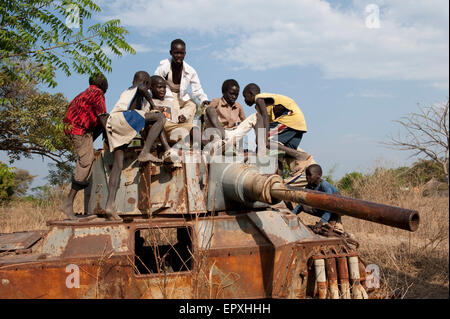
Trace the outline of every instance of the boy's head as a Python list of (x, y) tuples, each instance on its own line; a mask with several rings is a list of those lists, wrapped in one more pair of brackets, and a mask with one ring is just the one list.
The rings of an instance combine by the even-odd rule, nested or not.
[(312, 164), (306, 168), (306, 177), (308, 185), (310, 185), (316, 187), (318, 186), (321, 180), (322, 172), (321, 166), (317, 164)]
[(255, 102), (255, 96), (260, 93), (260, 89), (259, 86), (254, 83), (250, 83), (245, 87), (243, 91), (243, 95), (245, 100), (245, 102), (248, 106), (252, 106)]
[(133, 86), (137, 86), (141, 84), (144, 84), (147, 88), (149, 91), (151, 87), (151, 79), (149, 74), (145, 71), (139, 71), (135, 73), (133, 80)]
[(166, 82), (164, 78), (160, 76), (156, 75), (155, 75), (151, 77), (151, 90), (153, 98), (159, 99), (160, 100), (164, 100), (164, 98), (166, 94)]
[(238, 83), (236, 80), (232, 79), (227, 79), (229, 80), (224, 81), (222, 87), (223, 98), (224, 98), (227, 103), (231, 106), (234, 104), (238, 97), (240, 88)]
[(89, 83), (90, 85), (94, 85), (101, 89), (103, 92), (105, 94), (108, 88), (108, 82), (105, 76), (101, 73), (93, 73), (89, 78)]
[(184, 41), (180, 39), (176, 39), (171, 42), (170, 56), (171, 54), (172, 58), (172, 61), (177, 64), (181, 64), (183, 61), (185, 57), (186, 53), (186, 45)]

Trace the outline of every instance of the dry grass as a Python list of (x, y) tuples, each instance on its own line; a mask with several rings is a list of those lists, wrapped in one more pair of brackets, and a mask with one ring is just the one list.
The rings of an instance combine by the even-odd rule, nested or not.
[[(346, 230), (353, 233), (361, 244), (359, 251), (364, 261), (369, 264), (377, 264), (380, 268), (385, 292), (400, 298), (449, 298), (449, 207), (448, 196), (422, 196), (423, 189), (419, 188), (402, 191), (395, 187), (394, 178), (390, 173), (382, 171), (367, 179), (364, 185), (359, 185), (358, 190), (362, 199), (418, 210), (420, 214), (420, 225), (418, 230), (414, 233), (348, 217), (343, 217), (343, 222)], [(43, 205), (37, 206), (30, 203), (13, 203), (7, 207), (0, 207), (0, 233), (37, 229), (47, 229), (46, 220), (65, 218), (58, 208), (67, 190), (62, 190), (53, 198)], [(83, 196), (81, 192), (76, 198), (75, 211), (82, 211)], [(302, 219), (308, 223), (313, 223), (317, 218), (302, 214)]]
[(403, 191), (395, 187), (395, 177), (389, 171), (380, 171), (371, 177), (360, 188), (361, 198), (373, 201), (416, 210), (420, 213), (420, 225), (418, 230), (414, 233), (347, 217), (343, 220), (348, 230), (354, 233), (361, 243), (360, 251), (362, 256), (367, 262), (379, 265), (382, 271), (382, 277), (387, 285), (386, 289), (397, 296), (403, 298), (449, 298), (449, 197), (436, 194), (432, 196), (423, 196), (424, 192), (423, 186), (416, 188), (410, 187)]
[[(423, 196), (424, 191), (423, 186), (417, 188), (409, 187), (403, 190), (395, 186), (396, 179), (391, 172), (381, 170), (375, 174), (364, 179), (364, 183), (360, 183), (356, 188), (361, 199), (417, 210), (420, 215), (420, 227), (415, 233), (345, 216), (342, 218), (345, 229), (354, 234), (360, 244), (359, 251), (362, 258), (366, 263), (379, 265), (381, 273), (381, 278), (385, 285), (383, 289), (388, 295), (400, 298), (449, 298), (449, 196), (440, 196), (436, 194), (432, 196)], [(313, 224), (318, 218), (303, 214), (302, 219), (309, 224)]]
[[(61, 220), (67, 217), (59, 208), (64, 198), (68, 193), (69, 188), (64, 188), (53, 191), (50, 199), (39, 204), (35, 203), (15, 201), (6, 206), (0, 206), (0, 233), (8, 233), (22, 231), (42, 229), (47, 229), (46, 222), (49, 220)], [(74, 208), (75, 212), (83, 212), (83, 201), (84, 199), (83, 192), (80, 192), (75, 199)]]

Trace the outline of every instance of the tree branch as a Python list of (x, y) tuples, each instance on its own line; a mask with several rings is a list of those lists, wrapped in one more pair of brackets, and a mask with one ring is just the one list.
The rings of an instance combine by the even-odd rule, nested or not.
[(25, 56), (36, 53), (36, 52), (40, 51), (42, 52), (49, 51), (60, 48), (73, 45), (79, 43), (83, 42), (96, 37), (98, 36), (98, 33), (94, 35), (87, 38), (86, 38), (68, 43), (64, 43), (64, 44), (39, 50), (30, 51), (26, 52), (10, 54), (7, 56), (0, 56), (0, 58), (5, 58), (3, 57), (11, 58), (21, 56)]

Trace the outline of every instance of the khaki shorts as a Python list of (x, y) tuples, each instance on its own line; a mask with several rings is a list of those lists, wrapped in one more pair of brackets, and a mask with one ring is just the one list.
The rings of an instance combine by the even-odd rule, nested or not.
[(167, 139), (169, 143), (174, 144), (188, 136), (194, 124), (185, 122), (186, 123), (175, 123), (168, 121), (166, 121), (164, 127), (164, 131), (166, 134)]
[(179, 97), (179, 93), (174, 93), (175, 97), (174, 98), (174, 107), (178, 109), (178, 116), (183, 115), (184, 115), (186, 119), (186, 123), (192, 123), (194, 119), (197, 110), (197, 106), (195, 102), (194, 101), (190, 99), (186, 101), (181, 100)]
[(77, 153), (78, 158), (76, 162), (76, 165), (74, 177), (74, 181), (81, 183), (86, 183), (90, 176), (91, 172), (92, 165), (94, 160), (94, 156), (93, 139), (92, 133), (87, 133), (83, 135), (71, 135), (71, 138), (74, 144), (76, 155)]

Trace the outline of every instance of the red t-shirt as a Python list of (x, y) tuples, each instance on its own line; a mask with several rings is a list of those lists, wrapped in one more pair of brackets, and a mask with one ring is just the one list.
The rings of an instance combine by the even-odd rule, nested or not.
[(88, 88), (73, 99), (69, 106), (63, 122), (68, 125), (64, 132), (68, 135), (83, 135), (87, 132), (93, 130), (98, 123), (97, 117), (99, 114), (106, 113), (105, 99), (103, 91), (95, 85), (90, 85)]

